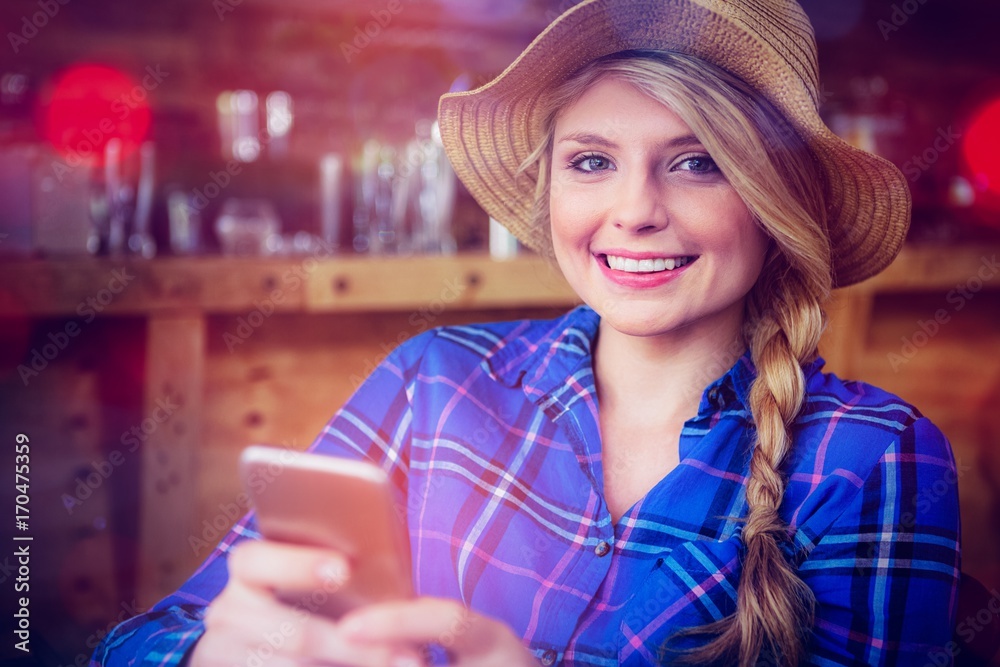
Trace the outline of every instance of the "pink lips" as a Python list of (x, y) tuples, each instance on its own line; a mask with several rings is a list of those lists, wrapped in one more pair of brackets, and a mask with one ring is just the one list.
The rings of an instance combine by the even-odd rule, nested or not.
[[(594, 260), (608, 279), (621, 286), (636, 289), (649, 289), (658, 287), (677, 279), (691, 266), (697, 261), (698, 257), (680, 268), (653, 273), (631, 273), (612, 269), (606, 264), (605, 253), (594, 255)], [(608, 254), (633, 258), (638, 260), (645, 259), (666, 258), (670, 255), (645, 253), (627, 253), (620, 251), (615, 251)]]

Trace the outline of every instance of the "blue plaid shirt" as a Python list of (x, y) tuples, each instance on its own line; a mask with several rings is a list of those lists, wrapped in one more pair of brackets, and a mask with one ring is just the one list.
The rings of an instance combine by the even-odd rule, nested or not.
[[(438, 328), (406, 341), (381, 364), (330, 422), (312, 447), (319, 452), (374, 460), (389, 473), (408, 517), (415, 587), (419, 594), (452, 598), (508, 624), (546, 665), (650, 665), (670, 660), (660, 647), (675, 631), (719, 619), (734, 612), (744, 546), (741, 537), (752, 429), (746, 394), (756, 374), (748, 353), (704, 389), (697, 414), (685, 423), (680, 439), (680, 464), (614, 524), (604, 501), (598, 410), (591, 355), (600, 318), (583, 305), (559, 319)], [(912, 406), (879, 388), (822, 373), (822, 358), (806, 365), (807, 399), (793, 426), (794, 448), (787, 468), (788, 486), (780, 514), (793, 530), (787, 552), (818, 601), (808, 664), (924, 665), (952, 639), (959, 572), (959, 518), (956, 468), (947, 438)], [(237, 524), (188, 582), (149, 611), (118, 626), (97, 649), (92, 665), (168, 665), (181, 663), (203, 631), (203, 610), (227, 583), (226, 556), (234, 543), (258, 537), (251, 514)]]

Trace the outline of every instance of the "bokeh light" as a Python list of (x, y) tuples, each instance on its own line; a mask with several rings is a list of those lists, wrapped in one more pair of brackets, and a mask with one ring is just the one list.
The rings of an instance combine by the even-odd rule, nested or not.
[(1000, 195), (1000, 99), (995, 99), (983, 107), (973, 118), (963, 140), (963, 151), (966, 162), (972, 173), (973, 181), (994, 194)]
[(77, 64), (67, 69), (53, 81), (50, 99), (42, 105), (44, 136), (71, 166), (83, 161), (102, 163), (105, 147), (111, 138), (120, 138), (126, 152), (133, 152), (148, 135), (151, 119), (148, 97), (157, 80), (149, 75), (140, 83), (124, 73), (108, 66), (93, 64)]

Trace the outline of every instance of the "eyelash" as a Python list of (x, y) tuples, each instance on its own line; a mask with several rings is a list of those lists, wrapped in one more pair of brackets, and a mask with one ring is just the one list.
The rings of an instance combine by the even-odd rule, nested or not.
[[(579, 171), (585, 173), (594, 173), (606, 170), (588, 170), (580, 168), (582, 164), (589, 160), (596, 159), (604, 160), (610, 164), (611, 160), (606, 156), (596, 153), (587, 153), (577, 156), (568, 163), (567, 168)], [(706, 170), (685, 170), (700, 174), (710, 174), (720, 172), (719, 167), (711, 157), (707, 155), (693, 155), (682, 160), (677, 164), (679, 165), (694, 161), (700, 161), (707, 162), (711, 167)]]
[(610, 164), (611, 160), (605, 156), (595, 153), (586, 153), (578, 156), (571, 160), (567, 166), (570, 169), (574, 169), (586, 173), (594, 173), (593, 170), (580, 169), (580, 166), (586, 161), (594, 159), (599, 159), (604, 160)]

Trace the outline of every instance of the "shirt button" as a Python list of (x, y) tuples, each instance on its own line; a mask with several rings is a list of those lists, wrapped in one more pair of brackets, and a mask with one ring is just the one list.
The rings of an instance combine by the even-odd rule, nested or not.
[(600, 541), (595, 548), (595, 553), (598, 557), (602, 557), (608, 554), (611, 550), (610, 545), (605, 541)]
[(720, 393), (718, 388), (714, 388), (709, 391), (708, 395), (708, 399), (714, 404), (719, 404), (719, 399)]
[(548, 667), (556, 663), (557, 654), (556, 651), (550, 649), (544, 652), (541, 658), (541, 664)]

